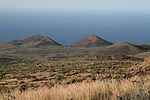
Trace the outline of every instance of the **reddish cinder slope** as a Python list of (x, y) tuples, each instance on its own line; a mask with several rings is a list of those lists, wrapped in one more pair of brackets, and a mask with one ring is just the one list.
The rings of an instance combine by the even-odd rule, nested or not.
[(75, 43), (74, 46), (79, 47), (93, 47), (96, 46), (94, 47), (99, 46), (108, 46), (114, 44), (112, 43), (107, 41), (93, 34), (94, 35), (91, 35)]

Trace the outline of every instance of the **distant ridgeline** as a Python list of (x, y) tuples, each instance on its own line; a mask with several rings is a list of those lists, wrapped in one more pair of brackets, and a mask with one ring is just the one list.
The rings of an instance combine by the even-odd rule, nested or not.
[[(69, 46), (75, 48), (85, 47), (89, 48), (94, 47), (100, 47), (99, 53), (114, 54), (134, 54), (147, 51), (150, 50), (150, 45), (142, 44), (144, 45), (137, 45), (126, 42), (115, 43), (115, 44), (97, 36), (93, 34), (84, 38), (79, 41), (75, 42), (76, 43), (72, 45), (74, 46)], [(10, 48), (27, 47), (43, 47), (54, 46), (58, 46), (67, 47), (57, 42), (51, 38), (47, 36), (38, 35), (34, 35), (34, 36), (29, 37), (22, 40), (14, 40), (6, 42), (0, 42), (0, 48)]]

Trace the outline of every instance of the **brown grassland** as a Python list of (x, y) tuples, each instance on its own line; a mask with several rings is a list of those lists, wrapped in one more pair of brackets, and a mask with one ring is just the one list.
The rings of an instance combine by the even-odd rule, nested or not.
[[(122, 55), (100, 56), (90, 55), (66, 56), (62, 56), (62, 54), (56, 54), (56, 57), (50, 57), (44, 55), (53, 55), (55, 51), (49, 51), (49, 54), (45, 54), (38, 51), (33, 48), (34, 51), (19, 51), (11, 50), (4, 53), (0, 53), (0, 100), (150, 100), (150, 60), (149, 56), (142, 56), (142, 54), (136, 55), (127, 55), (129, 56)], [(68, 54), (71, 54), (71, 52), (67, 50)]]

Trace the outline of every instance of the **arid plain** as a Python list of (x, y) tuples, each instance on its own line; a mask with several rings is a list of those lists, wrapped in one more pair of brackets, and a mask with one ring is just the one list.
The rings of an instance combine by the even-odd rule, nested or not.
[(77, 42), (71, 46), (65, 46), (61, 44), (46, 36), (36, 35), (20, 40), (16, 40), (5, 42), (0, 42), (0, 100), (150, 100), (150, 45), (146, 44), (138, 45), (126, 42), (113, 43), (103, 39), (95, 35), (91, 35)]

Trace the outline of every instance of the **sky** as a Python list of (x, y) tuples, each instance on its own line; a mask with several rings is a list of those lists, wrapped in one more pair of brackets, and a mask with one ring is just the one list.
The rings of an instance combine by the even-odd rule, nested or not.
[(0, 0), (0, 41), (6, 41), (16, 39), (22, 39), (31, 35), (39, 34), (43, 35), (47, 35), (64, 44), (72, 44), (82, 38), (90, 34), (95, 34), (103, 38), (112, 42), (128, 41), (128, 42), (140, 44), (146, 43), (150, 43), (150, 4), (150, 0)]
[(0, 0), (0, 10), (3, 11), (46, 11), (63, 12), (78, 12), (82, 11), (87, 12), (91, 11), (100, 12), (146, 12), (150, 12), (150, 0)]

